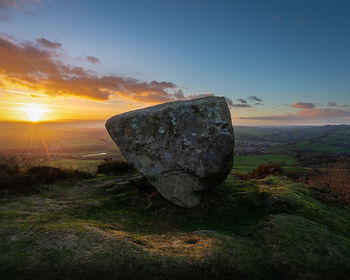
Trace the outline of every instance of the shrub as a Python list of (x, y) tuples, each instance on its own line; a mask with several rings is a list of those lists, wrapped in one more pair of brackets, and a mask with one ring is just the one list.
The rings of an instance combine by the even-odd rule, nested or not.
[(136, 171), (136, 169), (126, 161), (124, 160), (115, 160), (107, 158), (101, 163), (98, 166), (97, 172), (100, 173), (108, 175), (112, 175), (112, 174), (116, 175), (124, 173)]
[(260, 179), (264, 178), (270, 175), (279, 175), (283, 174), (283, 170), (281, 166), (277, 164), (271, 163), (267, 164), (264, 164), (260, 165), (254, 169), (250, 175), (251, 178), (255, 178)]
[(36, 166), (28, 169), (27, 172), (33, 181), (34, 182), (44, 184), (51, 184), (57, 181), (60, 181), (72, 178), (83, 178), (85, 179), (90, 178), (93, 176), (89, 173), (77, 170), (62, 169), (54, 167), (46, 166)]
[(30, 161), (29, 161), (23, 157), (15, 156), (11, 155), (11, 156), (0, 154), (0, 195), (7, 193), (19, 193), (17, 192), (25, 193), (37, 191), (33, 184), (30, 178), (27, 174), (26, 171), (31, 165)]
[(22, 194), (40, 192), (42, 189), (41, 185), (45, 184), (49, 184), (67, 179), (78, 178), (92, 178), (91, 174), (84, 171), (63, 169), (46, 166), (33, 166), (30, 160), (23, 157), (0, 155), (0, 196), (6, 194)]
[(67, 173), (63, 170), (55, 167), (45, 166), (36, 166), (27, 170), (28, 175), (30, 176), (33, 182), (44, 184), (50, 184), (56, 181), (59, 181), (67, 179)]
[(344, 203), (350, 205), (350, 167), (344, 163), (335, 163), (332, 167), (325, 171), (320, 171), (316, 172), (311, 176), (309, 180), (309, 184), (316, 186), (326, 187), (336, 196), (339, 201)]

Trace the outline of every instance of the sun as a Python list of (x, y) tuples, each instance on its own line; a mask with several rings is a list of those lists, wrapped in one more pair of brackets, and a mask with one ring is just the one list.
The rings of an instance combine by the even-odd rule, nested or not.
[(27, 104), (24, 108), (20, 109), (25, 112), (29, 120), (33, 122), (37, 122), (40, 121), (44, 113), (48, 112), (49, 110), (44, 108), (41, 104), (37, 104), (31, 103), (32, 104)]

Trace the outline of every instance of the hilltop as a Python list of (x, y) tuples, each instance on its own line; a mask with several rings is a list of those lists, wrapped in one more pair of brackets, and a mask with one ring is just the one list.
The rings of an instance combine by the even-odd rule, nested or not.
[(161, 197), (154, 189), (143, 185), (136, 174), (127, 173), (116, 176), (100, 176), (92, 179), (64, 182), (44, 186), (41, 193), (0, 199), (0, 275), (5, 279), (194, 279), (292, 279), (346, 279), (350, 272), (350, 210), (334, 201), (321, 202), (309, 187), (286, 178), (272, 176), (259, 180), (242, 181), (231, 175), (221, 186), (206, 195), (199, 208), (183, 209), (174, 206)]

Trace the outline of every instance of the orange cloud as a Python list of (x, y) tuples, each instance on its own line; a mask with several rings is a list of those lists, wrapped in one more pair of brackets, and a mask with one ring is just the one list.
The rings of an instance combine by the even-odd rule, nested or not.
[(4, 89), (14, 87), (29, 89), (52, 96), (63, 96), (68, 95), (81, 97), (98, 100), (107, 100), (112, 96), (116, 96), (125, 99), (131, 99), (137, 101), (156, 103), (177, 100), (188, 99), (201, 96), (195, 96), (185, 97), (179, 87), (171, 82), (159, 81), (145, 82), (132, 78), (128, 78), (117, 76), (99, 76), (90, 71), (83, 68), (69, 65), (64, 63), (57, 52), (57, 49), (61, 49), (62, 45), (57, 42), (52, 42), (44, 38), (40, 38), (34, 42), (17, 43), (13, 38), (0, 37), (0, 76), (2, 83), (0, 86)]

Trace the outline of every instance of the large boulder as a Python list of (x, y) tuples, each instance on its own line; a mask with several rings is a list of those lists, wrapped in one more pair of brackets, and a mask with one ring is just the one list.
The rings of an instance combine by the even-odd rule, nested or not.
[(234, 141), (234, 134), (229, 109), (224, 97), (209, 97), (186, 101), (179, 101), (166, 103), (117, 115), (109, 119), (106, 123), (106, 127), (110, 135), (119, 147), (121, 152), (127, 161), (136, 167), (164, 197), (176, 205), (184, 207), (195, 207), (200, 203), (201, 191), (218, 185), (223, 182), (231, 170), (233, 163)]

